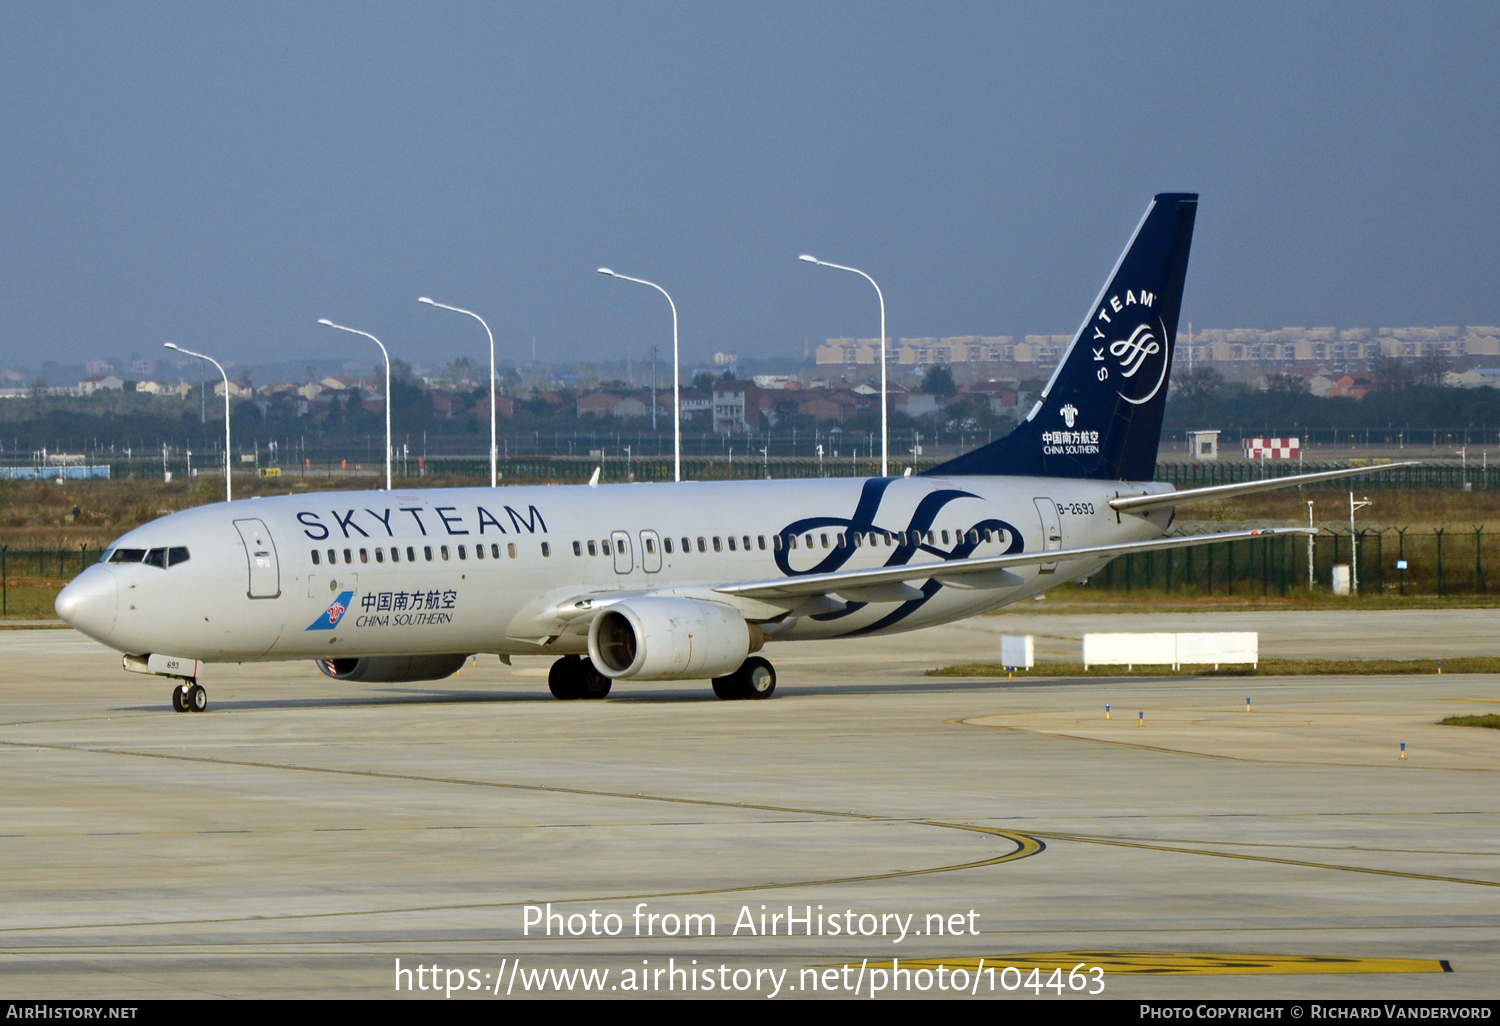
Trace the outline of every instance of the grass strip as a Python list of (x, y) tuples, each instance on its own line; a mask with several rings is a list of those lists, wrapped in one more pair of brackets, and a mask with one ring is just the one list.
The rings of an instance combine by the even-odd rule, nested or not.
[[(1313, 660), (1265, 659), (1256, 667), (1245, 665), (1225, 665), (1216, 670), (1210, 665), (1187, 665), (1175, 670), (1169, 665), (1093, 666), (1087, 669), (1078, 662), (1039, 663), (1029, 671), (1017, 670), (1015, 676), (1049, 677), (1154, 677), (1171, 676), (1194, 677), (1209, 676), (1232, 677), (1272, 676), (1437, 674), (1440, 665), (1438, 660)], [(925, 675), (936, 677), (1006, 677), (1011, 673), (1003, 666), (994, 662), (951, 665), (927, 670)], [(1500, 657), (1461, 657), (1440, 661), (1443, 673), (1500, 673)]]
[(1480, 727), (1496, 729), (1500, 729), (1500, 714), (1490, 714), (1451, 716), (1439, 721), (1441, 725), (1450, 725)]

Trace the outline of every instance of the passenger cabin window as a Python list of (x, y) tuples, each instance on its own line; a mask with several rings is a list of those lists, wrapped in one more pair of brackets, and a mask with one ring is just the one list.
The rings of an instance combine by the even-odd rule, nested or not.
[(590, 556), (597, 556), (597, 546), (595, 541), (589, 540), (587, 543), (587, 551)]
[(576, 556), (582, 556), (582, 547), (581, 542), (575, 540), (572, 544), (573, 551)]
[(501, 558), (499, 543), (491, 543), (491, 554), (494, 559), (498, 559)]
[(475, 554), (476, 558), (481, 560), (485, 558), (485, 552), (483, 543), (475, 546)]
[(312, 550), (311, 555), (313, 565), (321, 565), (321, 560), (320, 553), (316, 550)]
[(433, 551), (431, 546), (424, 546), (424, 556), (426, 561), (433, 561)]
[(727, 540), (729, 551), (737, 551), (736, 546), (736, 540), (734, 536), (729, 536)]
[(383, 548), (377, 547), (375, 550), (376, 563), (384, 563), (384, 552)]
[(361, 563), (366, 564), (369, 562), (369, 555), (367, 549), (361, 548), (359, 551)]
[(764, 551), (766, 548), (766, 541), (765, 536), (761, 535), (757, 537), (757, 541), (759, 550)]
[(602, 554), (606, 556), (612, 555), (611, 554), (610, 542), (606, 540), (601, 542)]
[(441, 558), (446, 561), (450, 558), (450, 554), (448, 546), (442, 545), (440, 549)]
[(946, 530), (941, 530), (941, 539), (943, 544), (949, 544), (949, 532)]
[(690, 552), (692, 548), (690, 539), (686, 537), (681, 538), (681, 551), (685, 554)]
[[(416, 559), (414, 547), (408, 546), (406, 549), (406, 557), (409, 562), (415, 562)], [(430, 548), (427, 550), (428, 554), (428, 558), (430, 559)]]
[(466, 547), (463, 545), (458, 545), (457, 550), (458, 556), (460, 560), (465, 560), (467, 557)]
[(713, 548), (715, 552), (722, 552), (721, 538), (715, 535), (712, 539)]
[(645, 551), (649, 554), (656, 554), (656, 545), (654, 539), (647, 537), (645, 540)]
[(672, 554), (673, 550), (673, 543), (670, 537), (663, 538), (664, 551), (668, 554)]
[(344, 560), (345, 564), (353, 564), (352, 549), (344, 549), (343, 552)]
[(542, 542), (540, 546), (541, 553), (543, 557), (550, 557), (550, 546), (548, 542)]
[(516, 558), (517, 553), (515, 543), (509, 543), (507, 547), (508, 554), (512, 559)]
[(697, 550), (701, 553), (706, 552), (706, 542), (705, 538), (701, 536), (697, 538)]
[(742, 536), (742, 546), (745, 551), (750, 551), (751, 545), (749, 535), (745, 536)]
[(400, 549), (397, 547), (392, 547), (390, 554), (392, 563), (400, 563)]
[(773, 536), (774, 551), (783, 551), (783, 536), (779, 535)]

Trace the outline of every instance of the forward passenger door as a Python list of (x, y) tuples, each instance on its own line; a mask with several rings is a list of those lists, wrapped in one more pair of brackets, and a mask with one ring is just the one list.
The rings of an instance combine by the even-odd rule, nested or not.
[(249, 574), (248, 596), (253, 599), (266, 598), (275, 598), (280, 595), (279, 562), (274, 544), (264, 523), (258, 519), (242, 519), (233, 522), (241, 538), (246, 552)]

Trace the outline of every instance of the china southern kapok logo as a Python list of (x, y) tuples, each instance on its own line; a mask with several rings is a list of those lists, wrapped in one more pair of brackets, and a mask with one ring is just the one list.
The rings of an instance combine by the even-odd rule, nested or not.
[(349, 607), (354, 592), (351, 590), (340, 593), (324, 613), (305, 630), (331, 630), (335, 628)]
[[(1132, 404), (1141, 405), (1155, 397), (1165, 383), (1168, 369), (1167, 333), (1163, 320), (1149, 316), (1157, 296), (1145, 290), (1127, 290), (1122, 294), (1111, 295), (1101, 306), (1094, 322), (1090, 344), (1097, 367), (1096, 376), (1100, 382), (1114, 381), (1119, 397)], [(1105, 352), (1114, 359), (1112, 368)]]

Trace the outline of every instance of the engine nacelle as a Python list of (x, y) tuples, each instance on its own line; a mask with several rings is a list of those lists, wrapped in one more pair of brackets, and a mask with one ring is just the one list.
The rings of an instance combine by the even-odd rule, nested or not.
[(743, 664), (751, 649), (751, 629), (741, 614), (727, 605), (681, 598), (650, 597), (612, 604), (596, 616), (591, 624), (588, 641), (590, 657), (595, 667), (609, 678), (627, 680), (675, 680), (713, 678), (732, 673)]
[(325, 675), (338, 680), (373, 682), (402, 682), (436, 680), (446, 678), (461, 669), (468, 655), (464, 654), (444, 654), (437, 655), (393, 656), (319, 659), (315, 662)]

